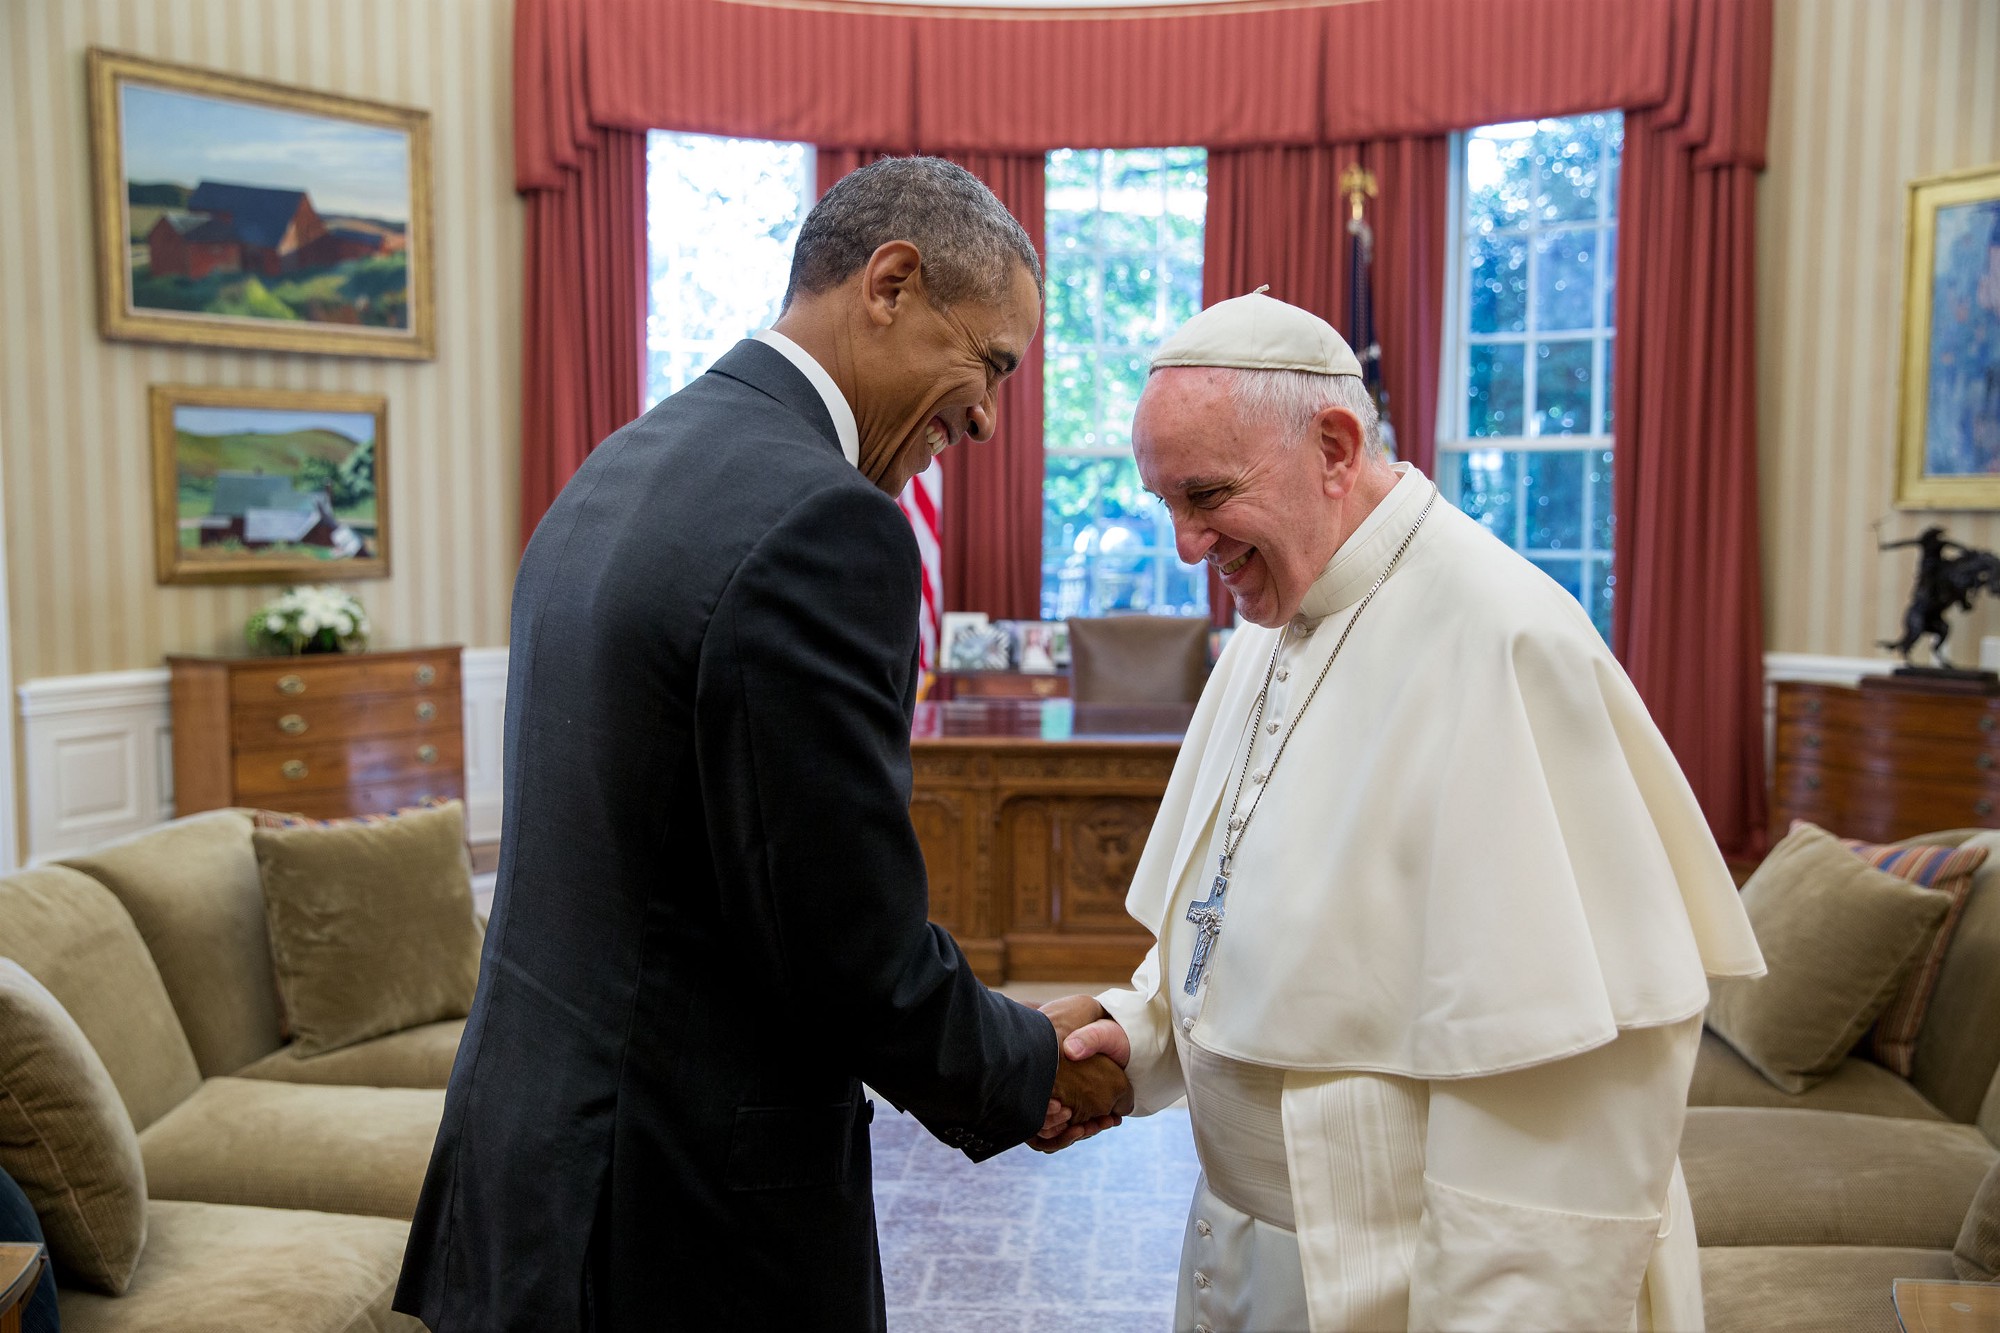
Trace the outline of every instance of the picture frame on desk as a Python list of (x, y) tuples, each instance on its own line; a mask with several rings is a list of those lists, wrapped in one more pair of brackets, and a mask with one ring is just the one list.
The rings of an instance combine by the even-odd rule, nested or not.
[(2000, 164), (1915, 180), (1910, 184), (1907, 223), (1901, 420), (1896, 504), (1905, 509), (2000, 510)]
[(939, 664), (941, 670), (948, 672), (995, 670), (1004, 671), (1012, 667), (1015, 647), (1013, 637), (1003, 623), (994, 623), (984, 612), (946, 612), (941, 620)]
[(1035, 621), (998, 621), (1012, 636), (1014, 647), (1013, 657), (1014, 669), (1025, 674), (1054, 674), (1067, 670), (1070, 659), (1067, 621)]

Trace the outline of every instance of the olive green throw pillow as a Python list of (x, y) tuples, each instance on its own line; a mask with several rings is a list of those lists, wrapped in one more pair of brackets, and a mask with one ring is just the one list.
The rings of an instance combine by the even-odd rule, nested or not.
[(132, 1122), (104, 1064), (74, 1020), (44, 986), (11, 959), (0, 959), (0, 1167), (18, 1183), (37, 1213), (51, 1257), (64, 1280), (118, 1295), (126, 1290), (146, 1240), (146, 1186), (142, 1158)]
[(1741, 898), (1769, 969), (1763, 978), (1714, 980), (1707, 1012), (1708, 1025), (1778, 1088), (1801, 1093), (1834, 1071), (1896, 993), (1902, 979), (1932, 939), (1951, 906), (1951, 895), (1918, 886), (1870, 866), (1821, 829), (1802, 824), (1781, 841), (1744, 886)]
[(1975, 1196), (1954, 1249), (1954, 1268), (1959, 1278), (1967, 1281), (1992, 1282), (2000, 1279), (2000, 1164), (1996, 1164), (1987, 1174)]
[(259, 828), (253, 831), (278, 984), (293, 1031), (295, 1054), (307, 1057), (429, 1022), (465, 1017), (478, 979), (480, 935), (473, 913), (470, 865), (464, 842), (462, 803), (453, 803), (382, 822), (278, 830)]

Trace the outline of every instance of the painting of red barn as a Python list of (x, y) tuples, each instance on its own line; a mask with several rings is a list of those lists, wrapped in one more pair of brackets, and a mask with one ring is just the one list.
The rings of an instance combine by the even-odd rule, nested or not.
[(428, 113), (95, 50), (88, 53), (100, 261), (100, 324), (107, 337), (143, 341), (423, 359), (434, 355)]
[(151, 390), (159, 583), (269, 582), (384, 577), (388, 572), (386, 400), (380, 395), (282, 390), (155, 385)]

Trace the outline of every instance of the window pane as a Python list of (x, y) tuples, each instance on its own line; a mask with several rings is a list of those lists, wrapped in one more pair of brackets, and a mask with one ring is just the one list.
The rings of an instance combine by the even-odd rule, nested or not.
[(1536, 434), (1546, 436), (1589, 433), (1591, 426), (1592, 341), (1588, 340), (1539, 343), (1535, 345), (1537, 424)]
[(1547, 332), (1591, 328), (1595, 309), (1595, 261), (1600, 231), (1592, 229), (1545, 232), (1536, 238), (1535, 319), (1538, 331)]
[(1476, 345), (1469, 349), (1468, 430), (1473, 437), (1523, 435), (1524, 388), (1523, 371), (1524, 346), (1517, 343)]
[(1591, 493), (1592, 517), (1590, 544), (1596, 549), (1608, 553), (1613, 549), (1614, 510), (1613, 487), (1613, 454), (1609, 451), (1593, 451), (1588, 456), (1588, 481)]
[(1518, 332), (1526, 329), (1528, 245), (1518, 236), (1481, 234), (1470, 239), (1467, 254), (1469, 286), (1469, 328), (1472, 333)]
[(1514, 545), (1520, 454), (1493, 450), (1475, 450), (1458, 454), (1457, 488), (1458, 504), (1464, 512), (1476, 519), (1508, 545)]
[(1047, 210), (1049, 308), (1044, 330), (1046, 471), (1043, 555), (1043, 615), (1053, 618), (1128, 610), (1197, 615), (1206, 611), (1206, 569), (1183, 566), (1176, 556), (1171, 521), (1161, 504), (1143, 491), (1130, 452), (1130, 427), (1153, 347), (1199, 309), (1207, 159), (1201, 149), (1059, 151), (1049, 154)]
[(1543, 221), (1597, 219), (1600, 155), (1607, 131), (1607, 116), (1587, 115), (1540, 122), (1534, 139), (1534, 156), (1537, 173), (1536, 212)]
[(1585, 562), (1585, 584), (1586, 604), (1594, 624), (1603, 638), (1609, 643), (1612, 633), (1613, 590), (1616, 581), (1611, 571), (1611, 561), (1608, 555)]
[(1526, 455), (1527, 522), (1523, 547), (1540, 551), (1581, 549), (1583, 532), (1584, 460), (1582, 451), (1533, 452)]
[(1488, 126), (1467, 135), (1465, 172), (1468, 233), (1522, 225), (1528, 221), (1531, 206), (1533, 122)]
[(1615, 327), (1616, 227), (1603, 230), (1601, 243), (1602, 257), (1599, 266), (1603, 287), (1603, 300), (1599, 317), (1601, 325), (1606, 328)]
[(656, 132), (647, 137), (648, 296), (646, 381), (648, 406), (682, 387), (736, 341), (775, 320), (788, 278), (793, 241), (810, 203), (813, 158), (807, 145)]
[(1574, 558), (1552, 557), (1536, 557), (1531, 561), (1574, 596), (1581, 598), (1583, 583), (1582, 561)]

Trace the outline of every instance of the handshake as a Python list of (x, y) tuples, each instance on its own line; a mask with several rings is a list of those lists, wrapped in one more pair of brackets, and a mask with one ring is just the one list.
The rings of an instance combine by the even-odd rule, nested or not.
[(1134, 1108), (1134, 1093), (1124, 1070), (1131, 1056), (1129, 1039), (1120, 1025), (1092, 997), (1077, 994), (1051, 1002), (1040, 1009), (1054, 1025), (1062, 1054), (1043, 1128), (1027, 1143), (1038, 1152), (1053, 1153), (1116, 1125)]

